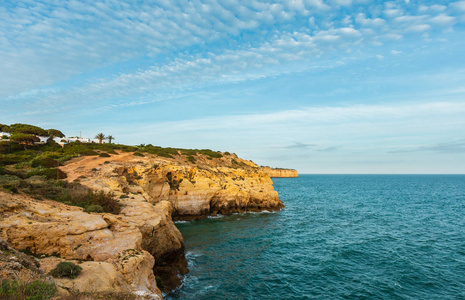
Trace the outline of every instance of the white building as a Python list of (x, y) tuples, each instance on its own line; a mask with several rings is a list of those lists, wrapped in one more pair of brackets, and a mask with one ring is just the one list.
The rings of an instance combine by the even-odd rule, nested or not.
[[(100, 143), (99, 139), (95, 139), (76, 137), (53, 137), (53, 140), (57, 143), (61, 145), (62, 147), (66, 144), (73, 142), (90, 143)], [(49, 138), (49, 137), (40, 136), (36, 136), (41, 140), (37, 142), (34, 143), (37, 144), (45, 144)], [(12, 135), (11, 134), (6, 132), (0, 132), (0, 140), (7, 141), (10, 139), (3, 139), (4, 135), (8, 138)], [(105, 144), (109, 143), (109, 139), (105, 139), (101, 142)]]

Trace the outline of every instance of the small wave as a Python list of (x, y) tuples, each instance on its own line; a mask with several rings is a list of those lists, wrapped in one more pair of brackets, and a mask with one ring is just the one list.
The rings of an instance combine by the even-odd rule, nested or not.
[(217, 219), (222, 218), (226, 215), (217, 214), (219, 215), (209, 216), (208, 215), (208, 219)]
[(186, 259), (193, 259), (203, 255), (201, 252), (193, 251), (187, 251), (185, 254)]
[(175, 224), (182, 224), (191, 222), (192, 221), (179, 220), (178, 221), (174, 221)]

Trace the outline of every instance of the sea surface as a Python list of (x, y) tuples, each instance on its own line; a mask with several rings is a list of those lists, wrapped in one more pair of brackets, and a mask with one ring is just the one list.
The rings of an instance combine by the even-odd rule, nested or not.
[(302, 175), (298, 178), (273, 179), (274, 185), (286, 207), (280, 212), (238, 214), (176, 224), (184, 236), (187, 257), (190, 271), (180, 288), (165, 297), (165, 299), (465, 299), (465, 175)]

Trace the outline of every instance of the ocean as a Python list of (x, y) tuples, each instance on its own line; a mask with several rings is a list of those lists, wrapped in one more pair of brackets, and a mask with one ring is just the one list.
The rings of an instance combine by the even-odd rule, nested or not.
[(465, 175), (302, 175), (298, 178), (283, 178), (273, 179), (274, 185), (286, 207), (280, 212), (247, 213), (216, 217), (190, 222), (180, 222), (176, 224), (184, 236), (190, 273), (184, 278), (183, 285), (172, 293), (165, 295), (165, 299), (465, 299)]

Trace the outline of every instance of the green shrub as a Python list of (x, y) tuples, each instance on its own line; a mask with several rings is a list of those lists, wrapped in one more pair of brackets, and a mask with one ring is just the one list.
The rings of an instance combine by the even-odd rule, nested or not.
[(177, 179), (173, 178), (173, 176), (171, 172), (168, 172), (166, 176), (171, 190), (179, 190), (179, 187), (181, 183), (183, 181), (182, 177), (181, 179)]
[(45, 282), (38, 280), (28, 283), (23, 282), (19, 282), (15, 280), (9, 280), (8, 279), (0, 281), (0, 299), (15, 299), (38, 300), (43, 300), (52, 298), (56, 292), (56, 288), (54, 284)]
[(134, 156), (137, 156), (144, 157), (144, 155), (142, 153), (138, 152), (134, 152)]
[(43, 176), (47, 178), (48, 179), (63, 179), (67, 178), (67, 177), (66, 173), (65, 173), (59, 169), (55, 168), (47, 168), (45, 169), (40, 169), (32, 170), (26, 175), (29, 177), (38, 175), (39, 176)]
[(50, 180), (42, 182), (27, 182), (26, 180), (22, 180), (19, 184), (18, 189), (19, 190), (37, 199), (42, 199), (44, 198), (75, 206), (81, 207), (85, 209), (92, 205), (99, 205), (103, 210), (102, 212), (117, 214), (121, 211), (121, 206), (112, 194), (108, 194), (102, 191), (96, 192), (89, 188), (80, 184), (79, 182), (55, 181)]
[(93, 212), (98, 213), (103, 213), (104, 211), (103, 207), (99, 205), (92, 204), (92, 205), (87, 206), (85, 209), (85, 211), (89, 213)]
[(194, 163), (196, 162), (196, 160), (194, 156), (190, 155), (187, 157), (187, 159), (188, 161)]
[(7, 191), (15, 194), (19, 192), (18, 191), (17, 187), (16, 187), (12, 185), (6, 184), (2, 186), (4, 190), (6, 190)]
[(73, 279), (77, 278), (80, 273), (83, 269), (81, 267), (71, 262), (60, 262), (54, 269), (49, 272), (50, 275), (56, 278), (68, 278)]
[(81, 154), (81, 155), (86, 156), (94, 156), (99, 155), (96, 151), (92, 150), (86, 150), (88, 151), (83, 151)]
[(34, 168), (40, 167), (49, 168), (53, 168), (61, 165), (60, 163), (52, 158), (48, 157), (44, 158), (38, 158), (34, 159), (31, 163), (31, 166)]
[(100, 157), (110, 157), (112, 156), (107, 153), (103, 152), (104, 153), (100, 153), (99, 156)]

